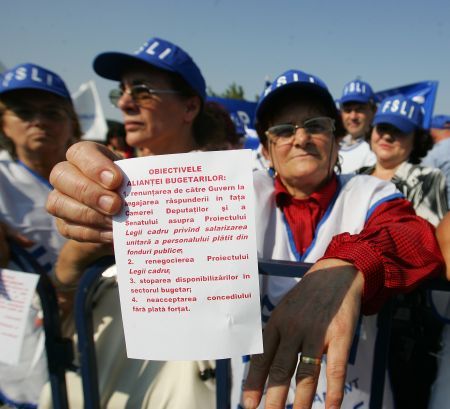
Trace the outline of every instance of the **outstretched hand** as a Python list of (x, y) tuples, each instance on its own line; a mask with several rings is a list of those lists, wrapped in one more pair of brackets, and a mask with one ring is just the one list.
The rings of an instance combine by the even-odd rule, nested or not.
[(286, 294), (273, 312), (264, 330), (263, 339), (265, 353), (252, 356), (248, 375), (244, 388), (243, 402), (246, 409), (256, 408), (261, 400), (265, 384), (268, 377), (268, 386), (264, 407), (273, 409), (284, 408), (289, 389), (291, 378), (295, 375), (297, 385), (294, 403), (294, 408), (311, 408), (314, 398), (320, 371), (320, 364), (298, 361), (298, 354), (310, 358), (321, 359), (323, 354), (327, 353), (327, 381), (326, 408), (339, 408), (343, 399), (347, 363), (357, 322), (359, 317), (364, 280), (362, 275), (352, 264), (336, 259), (326, 259), (318, 262), (311, 268), (301, 281)]
[(112, 243), (112, 216), (120, 210), (122, 205), (122, 200), (115, 190), (121, 185), (123, 177), (120, 170), (112, 161), (120, 159), (105, 146), (93, 142), (83, 141), (71, 146), (67, 152), (67, 161), (61, 162), (54, 167), (50, 175), (50, 182), (55, 189), (50, 193), (47, 203), (47, 211), (58, 218), (57, 224), (59, 232), (64, 236), (73, 240), (103, 243)]

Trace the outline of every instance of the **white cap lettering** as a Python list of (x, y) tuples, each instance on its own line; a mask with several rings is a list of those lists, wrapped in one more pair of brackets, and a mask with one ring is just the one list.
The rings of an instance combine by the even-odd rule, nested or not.
[(157, 41), (154, 42), (147, 48), (146, 53), (152, 55), (156, 54), (155, 53), (155, 49), (159, 46), (159, 42)]
[(165, 58), (166, 56), (170, 54), (172, 50), (170, 48), (166, 48), (159, 56), (159, 60), (160, 58), (161, 60)]
[(282, 77), (278, 77), (276, 85), (278, 87), (282, 85), (283, 85), (287, 84), (287, 80), (285, 76), (280, 76)]
[(34, 81), (39, 82), (43, 82), (43, 79), (39, 77), (39, 72), (37, 68), (33, 67), (31, 71), (31, 79)]
[(27, 77), (27, 69), (24, 67), (19, 67), (15, 72), (15, 78), (18, 80), (25, 80)]

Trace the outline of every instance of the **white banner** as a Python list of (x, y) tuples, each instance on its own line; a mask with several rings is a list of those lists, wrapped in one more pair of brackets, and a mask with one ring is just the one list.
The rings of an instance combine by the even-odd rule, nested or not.
[(75, 109), (79, 118), (83, 135), (82, 139), (102, 142), (106, 142), (107, 125), (101, 104), (95, 84), (92, 80), (82, 84), (76, 92), (72, 94), (72, 97)]

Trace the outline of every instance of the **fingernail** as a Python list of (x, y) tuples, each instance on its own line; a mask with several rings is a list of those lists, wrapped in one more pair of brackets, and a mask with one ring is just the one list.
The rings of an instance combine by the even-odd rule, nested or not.
[(105, 170), (100, 173), (100, 179), (102, 183), (109, 186), (113, 180), (114, 178), (114, 174), (110, 171)]
[(252, 409), (256, 408), (256, 407), (252, 398), (247, 398), (244, 403), (244, 408), (247, 409)]
[(104, 195), (100, 197), (98, 203), (100, 207), (104, 210), (108, 212), (110, 211), (113, 203), (113, 198), (110, 196)]
[(103, 242), (112, 242), (113, 240), (113, 232), (111, 231), (104, 231), (100, 233), (100, 236)]

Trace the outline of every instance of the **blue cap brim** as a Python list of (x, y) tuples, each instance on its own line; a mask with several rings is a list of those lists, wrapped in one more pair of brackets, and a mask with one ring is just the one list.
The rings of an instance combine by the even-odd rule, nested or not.
[(399, 129), (402, 132), (406, 134), (410, 133), (416, 130), (416, 126), (411, 121), (406, 118), (397, 115), (389, 114), (382, 114), (374, 117), (373, 125), (381, 124), (383, 123), (392, 125)]
[(137, 56), (116, 52), (106, 52), (101, 54), (100, 54), (94, 59), (93, 66), (95, 72), (102, 77), (111, 80), (121, 81), (123, 74), (130, 68), (130, 64), (138, 62), (142, 63), (162, 69), (166, 71), (175, 72), (171, 67), (156, 59), (150, 63), (149, 61), (142, 59)]
[(335, 103), (333, 98), (327, 89), (320, 85), (313, 83), (300, 81), (296, 82), (292, 82), (279, 87), (270, 92), (256, 107), (255, 116), (256, 121), (260, 120), (260, 117), (265, 114), (265, 112), (274, 99), (287, 90), (296, 89), (302, 89), (315, 92), (328, 99), (330, 103), (335, 107)]
[(34, 84), (30, 84), (29, 82), (23, 85), (16, 85), (12, 88), (4, 91), (0, 94), (5, 94), (20, 90), (37, 90), (48, 93), (49, 94), (56, 95), (61, 97), (72, 102), (72, 99), (70, 95), (66, 93), (61, 92), (58, 90), (53, 88), (51, 89), (48, 87), (44, 85), (39, 85), (39, 83)]
[(366, 97), (367, 96), (359, 95), (352, 95), (350, 96), (343, 97), (339, 100), (339, 104), (342, 106), (343, 104), (350, 103), (361, 103), (366, 104), (371, 102), (372, 101), (371, 99)]

